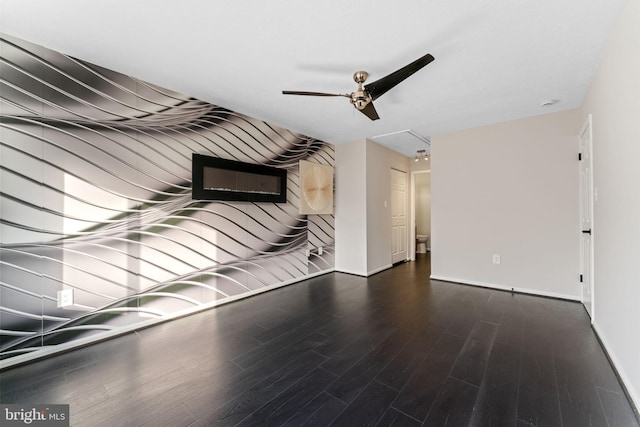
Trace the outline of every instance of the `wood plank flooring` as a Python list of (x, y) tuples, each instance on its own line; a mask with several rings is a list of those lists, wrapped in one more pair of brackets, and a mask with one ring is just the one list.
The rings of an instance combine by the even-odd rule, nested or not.
[(638, 427), (637, 419), (591, 327), (584, 308), (577, 303), (428, 280), (430, 267), (428, 255), (421, 255), (419, 259), (366, 278), (337, 273), (329, 274), (201, 313), (0, 373), (1, 403), (70, 403), (71, 426), (305, 426), (557, 426)]

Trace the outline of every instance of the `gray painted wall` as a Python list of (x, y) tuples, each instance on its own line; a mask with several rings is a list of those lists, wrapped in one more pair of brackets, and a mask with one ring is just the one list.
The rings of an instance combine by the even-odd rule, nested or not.
[(640, 127), (637, 122), (640, 115), (640, 18), (640, 0), (629, 0), (623, 9), (585, 100), (581, 113), (582, 123), (586, 122), (589, 113), (593, 118), (593, 154), (594, 188), (597, 192), (594, 202), (593, 235), (594, 247), (594, 327), (598, 333), (636, 405), (640, 409), (640, 340), (638, 333), (640, 322), (640, 221), (640, 192), (637, 187), (640, 182), (640, 169), (637, 162), (640, 157)]

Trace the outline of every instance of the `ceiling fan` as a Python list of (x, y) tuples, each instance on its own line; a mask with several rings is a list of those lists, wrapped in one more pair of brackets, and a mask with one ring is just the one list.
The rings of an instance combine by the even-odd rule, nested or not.
[(367, 71), (356, 71), (353, 76), (354, 81), (358, 84), (358, 89), (350, 94), (336, 94), (319, 92), (299, 91), (281, 91), (285, 95), (322, 96), (341, 96), (349, 98), (354, 107), (372, 120), (377, 120), (379, 117), (372, 102), (403, 81), (413, 74), (427, 65), (435, 59), (431, 54), (426, 54), (420, 58), (378, 80), (363, 86), (368, 76)]

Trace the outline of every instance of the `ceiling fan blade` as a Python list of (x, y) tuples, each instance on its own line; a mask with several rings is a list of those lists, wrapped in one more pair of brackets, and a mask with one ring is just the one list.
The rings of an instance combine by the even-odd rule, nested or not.
[(362, 110), (359, 110), (373, 121), (379, 119), (379, 117), (375, 108), (373, 104), (373, 102), (369, 102)]
[(422, 57), (382, 78), (364, 86), (364, 88), (371, 96), (373, 101), (406, 79), (413, 74), (427, 65), (435, 59), (431, 54), (427, 54)]
[(282, 90), (283, 95), (293, 95), (314, 96), (324, 96), (328, 97), (333, 96), (339, 96), (348, 97), (351, 95), (343, 94), (335, 94), (319, 92), (297, 91), (286, 91)]

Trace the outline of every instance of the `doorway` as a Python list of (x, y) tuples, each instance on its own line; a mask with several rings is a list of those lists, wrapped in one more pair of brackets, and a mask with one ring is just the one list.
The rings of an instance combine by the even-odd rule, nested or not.
[(415, 242), (411, 250), (411, 259), (416, 259), (416, 255), (420, 253), (430, 253), (431, 247), (431, 169), (412, 171), (411, 188), (411, 210), (412, 216), (411, 241)]

